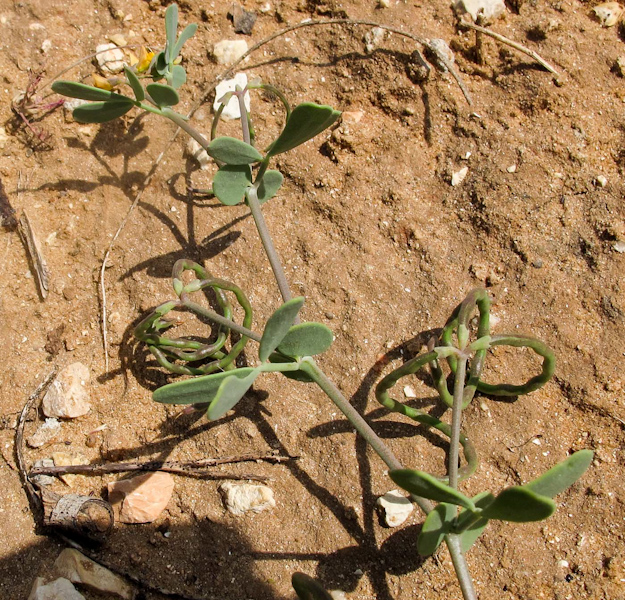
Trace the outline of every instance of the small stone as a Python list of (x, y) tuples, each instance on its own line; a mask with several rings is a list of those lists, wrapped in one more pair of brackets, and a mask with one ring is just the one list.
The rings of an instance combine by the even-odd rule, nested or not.
[(410, 499), (401, 494), (398, 490), (392, 490), (377, 499), (377, 505), (382, 518), (388, 527), (396, 527), (402, 524), (408, 519), (414, 508)]
[(408, 385), (406, 385), (403, 390), (404, 396), (408, 399), (416, 399), (417, 395), (415, 390), (412, 386)]
[(568, 569), (569, 567), (569, 562), (563, 559), (557, 562), (557, 566), (560, 568), (564, 569)]
[(543, 267), (544, 266), (544, 262), (541, 258), (537, 258), (532, 261), (532, 266), (535, 268), (539, 269)]
[(0, 126), (0, 149), (4, 149), (8, 141), (9, 137), (4, 126)]
[(89, 368), (80, 362), (76, 362), (69, 365), (59, 372), (43, 399), (42, 406), (45, 417), (74, 418), (87, 414), (90, 409), (90, 393), (87, 385), (90, 379)]
[(456, 172), (452, 173), (451, 185), (454, 187), (462, 183), (466, 177), (468, 173), (469, 169), (468, 167), (464, 167)]
[(231, 513), (235, 515), (241, 515), (249, 511), (256, 512), (260, 512), (272, 508), (276, 506), (273, 490), (267, 486), (255, 484), (237, 484), (226, 482), (221, 485), (219, 489), (222, 494), (226, 508)]
[(618, 252), (619, 253), (625, 253), (625, 242), (621, 241), (616, 241), (613, 246), (614, 250)]
[(114, 34), (109, 36), (109, 40), (114, 44), (119, 47), (125, 46), (127, 45), (127, 41), (125, 37), (121, 34)]
[(132, 600), (135, 596), (135, 591), (121, 578), (109, 570), (85, 556), (75, 549), (66, 548), (62, 551), (56, 560), (53, 567), (55, 572), (73, 583), (80, 584), (93, 591), (104, 594), (110, 594), (125, 600)]
[(364, 35), (365, 48), (367, 53), (371, 53), (382, 44), (386, 36), (386, 30), (380, 27), (375, 27), (370, 30)]
[(621, 77), (625, 77), (625, 56), (622, 55), (617, 58), (614, 65), (614, 71)]
[(234, 3), (228, 15), (232, 18), (235, 33), (240, 33), (250, 35), (257, 18), (256, 14), (252, 11), (248, 11), (242, 8), (238, 3)]
[(170, 474), (161, 472), (143, 474), (129, 479), (108, 484), (109, 501), (114, 510), (116, 520), (125, 523), (150, 523), (157, 519), (169, 502), (174, 488), (174, 480)]
[(71, 286), (65, 286), (63, 290), (63, 296), (67, 301), (71, 301), (75, 299), (77, 294), (76, 289), (75, 287)]
[(218, 64), (225, 65), (229, 65), (235, 62), (248, 51), (248, 43), (244, 40), (223, 40), (214, 44), (213, 54)]
[(506, 169), (508, 173), (515, 173), (517, 169), (517, 165), (515, 164), (508, 166), (507, 169)]
[(27, 439), (27, 445), (32, 448), (40, 448), (55, 441), (59, 436), (61, 429), (61, 423), (55, 418), (47, 418), (34, 434)]
[(612, 2), (606, 2), (596, 6), (592, 9), (599, 21), (602, 27), (611, 27), (615, 25), (619, 22), (620, 18), (623, 13), (624, 9), (618, 2), (610, 1)]
[(43, 54), (46, 54), (52, 47), (52, 43), (50, 39), (45, 39), (42, 43), (40, 50)]
[(602, 175), (598, 175), (596, 178), (596, 183), (599, 187), (604, 188), (606, 187), (608, 182), (606, 177)]
[(506, 7), (503, 0), (456, 0), (454, 3), (454, 8), (459, 15), (470, 17), (474, 23), (477, 19), (480, 13), (487, 23), (495, 20), (505, 13)]
[(73, 122), (73, 110), (78, 107), (89, 103), (89, 101), (80, 99), (70, 99), (68, 98), (64, 100), (63, 108), (64, 112), (64, 117), (66, 122)]
[[(84, 465), (90, 464), (87, 458), (79, 454), (74, 455), (66, 452), (53, 452), (52, 457), (55, 466)], [(82, 475), (74, 474), (66, 474), (58, 476), (64, 483), (70, 487), (72, 487), (75, 482)]]
[(108, 44), (102, 44), (97, 46), (96, 49), (97, 54), (96, 59), (101, 70), (104, 75), (115, 74), (121, 72), (124, 66), (124, 55), (122, 50), (117, 47), (113, 42)]
[(328, 592), (332, 599), (333, 600), (347, 600), (347, 597), (345, 592), (341, 590), (331, 590)]
[(211, 158), (203, 147), (193, 138), (189, 138), (187, 143), (186, 150), (187, 155), (193, 158), (200, 166), (202, 170), (207, 169), (211, 162)]
[[(34, 475), (29, 478), (39, 486), (44, 486), (51, 485), (56, 482), (56, 477), (49, 475)], [(35, 461), (33, 465), (35, 468), (40, 467), (55, 467), (53, 459), (41, 459), (36, 461)]]
[[(248, 82), (247, 75), (243, 73), (238, 73), (231, 79), (222, 81), (216, 86), (215, 93), (215, 100), (213, 106), (214, 111), (218, 110), (221, 104), (221, 100), (226, 93), (235, 91), (237, 86), (244, 90)], [(221, 114), (221, 119), (226, 120), (240, 119), (241, 115), (239, 102), (237, 98), (233, 96), (224, 109)], [(250, 95), (247, 91), (244, 96), (244, 104), (248, 113), (250, 110)]]
[(356, 124), (360, 122), (365, 113), (361, 109), (356, 111), (344, 111), (341, 116), (342, 123), (351, 124)]
[(85, 597), (79, 593), (69, 580), (64, 578), (59, 578), (47, 585), (43, 585), (45, 579), (38, 577), (35, 581), (34, 585), (30, 594), (27, 600), (85, 600)]
[(392, 5), (391, 4), (390, 0), (378, 0), (378, 6), (381, 8), (388, 8)]
[(128, 439), (121, 433), (117, 430), (110, 430), (105, 436), (101, 448), (101, 453), (104, 459), (115, 462), (124, 459), (127, 452), (130, 446)]

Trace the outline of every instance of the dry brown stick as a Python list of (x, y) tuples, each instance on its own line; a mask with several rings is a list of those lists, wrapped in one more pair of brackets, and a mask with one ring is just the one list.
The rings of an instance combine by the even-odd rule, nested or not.
[(16, 428), (14, 448), (18, 470), (27, 495), (32, 506), (41, 507), (41, 501), (37, 494), (33, 485), (29, 480), (23, 455), (23, 446), (24, 428), (28, 414), (39, 397), (45, 392), (52, 382), (57, 372), (56, 367), (40, 384), (36, 389), (29, 397), (20, 414)]
[(535, 52), (524, 46), (500, 34), (496, 33), (489, 29), (469, 22), (462, 21), (459, 26), (471, 29), (489, 36), (504, 44), (508, 45), (517, 50), (529, 56), (537, 62), (548, 71), (553, 74), (556, 79), (560, 79), (560, 75), (557, 70), (553, 67), (539, 55)]
[(280, 463), (299, 458), (294, 456), (279, 456), (243, 455), (234, 457), (210, 458), (187, 462), (165, 461), (150, 461), (142, 463), (130, 462), (123, 462), (94, 465), (72, 465), (48, 467), (35, 467), (30, 470), (29, 475), (61, 475), (68, 474), (99, 475), (113, 473), (140, 471), (164, 471), (179, 474), (211, 477), (219, 479), (243, 479), (266, 480), (270, 478), (266, 477), (246, 474), (240, 475), (234, 475), (205, 470), (209, 467), (213, 467), (218, 465), (260, 461)]

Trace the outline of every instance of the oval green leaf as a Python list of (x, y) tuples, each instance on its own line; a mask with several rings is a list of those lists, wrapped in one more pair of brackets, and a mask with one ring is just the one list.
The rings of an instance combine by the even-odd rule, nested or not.
[(260, 344), (259, 349), (259, 357), (262, 362), (267, 361), (269, 357), (283, 340), (288, 332), (304, 302), (304, 297), (296, 297), (282, 304), (269, 318), (266, 324)]
[(153, 400), (160, 403), (169, 404), (200, 404), (212, 402), (216, 396), (220, 386), (227, 377), (236, 377), (242, 379), (250, 375), (255, 370), (250, 367), (245, 367), (239, 369), (208, 375), (169, 384), (157, 389), (153, 394)]
[(515, 486), (503, 490), (482, 512), (482, 517), (488, 519), (494, 519), (513, 522), (528, 522), (544, 520), (553, 514), (556, 508), (555, 502), (551, 499), (547, 497), (539, 495), (521, 486)]
[(146, 86), (147, 93), (148, 93), (156, 105), (160, 108), (177, 105), (180, 100), (179, 96), (175, 89), (167, 85), (157, 83), (153, 83)]
[(107, 101), (112, 99), (123, 100), (121, 99), (131, 100), (124, 96), (116, 93), (80, 83), (68, 81), (60, 80), (55, 82), (50, 86), (54, 92), (68, 97), (92, 101)]
[(242, 379), (237, 376), (233, 376), (225, 378), (219, 388), (215, 397), (208, 407), (207, 414), (208, 419), (212, 421), (220, 418), (235, 406), (243, 397), (252, 385), (260, 373), (260, 369), (256, 368), (248, 375)]
[(83, 123), (102, 123), (107, 122), (122, 116), (128, 112), (134, 105), (132, 100), (122, 97), (124, 101), (118, 100), (112, 100), (105, 102), (96, 102), (80, 106), (74, 109), (73, 114), (73, 118), (77, 121)]
[[(459, 534), (463, 551), (468, 552), (471, 547), (483, 532), (488, 523), (488, 519), (484, 518), (480, 518), (474, 521), (474, 515), (469, 511), (462, 509), (459, 515), (456, 523), (457, 527), (455, 531), (461, 530)], [(471, 498), (477, 507), (483, 509), (492, 503), (495, 497), (491, 493), (486, 491)], [(462, 530), (463, 520), (467, 523), (472, 521), (471, 525)]]
[(576, 452), (534, 480), (522, 486), (522, 487), (530, 490), (536, 494), (551, 498), (563, 492), (580, 478), (588, 468), (592, 462), (594, 455), (593, 451), (585, 449)]
[(417, 542), (417, 550), (421, 556), (431, 556), (438, 548), (442, 542), (445, 535), (451, 531), (457, 510), (455, 505), (445, 503), (441, 503), (436, 506), (427, 516), (423, 524), (422, 529)]
[(327, 350), (333, 342), (333, 333), (328, 327), (320, 323), (312, 322), (306, 322), (291, 327), (288, 332), (277, 347), (278, 351), (285, 355), (294, 357), (313, 356), (321, 353)]
[(281, 173), (275, 170), (268, 170), (264, 175), (257, 192), (259, 202), (262, 204), (274, 197), (282, 185), (284, 179)]
[(475, 506), (471, 499), (460, 492), (443, 483), (435, 477), (424, 472), (408, 469), (402, 469), (389, 471), (389, 475), (393, 481), (407, 491), (418, 496), (441, 502), (458, 505), (471, 510), (475, 511)]
[(161, 79), (167, 72), (168, 68), (168, 64), (164, 52), (160, 52), (155, 57), (152, 62), (152, 66), (150, 70), (152, 77), (156, 80)]
[(303, 573), (297, 572), (292, 575), (292, 585), (297, 595), (300, 600), (332, 600), (332, 596), (325, 590), (321, 584), (311, 577)]
[(232, 165), (248, 165), (263, 160), (262, 155), (252, 146), (236, 138), (224, 136), (215, 139), (211, 141), (207, 150), (208, 154), (217, 161)]
[(166, 58), (166, 62), (172, 62), (174, 59), (173, 53), (176, 43), (176, 38), (178, 23), (178, 6), (175, 4), (171, 4), (167, 9), (165, 13), (166, 48), (165, 50)]
[(197, 29), (197, 24), (193, 23), (188, 25), (183, 31), (180, 36), (174, 48), (173, 54), (170, 58), (171, 61), (174, 61), (178, 56), (184, 44), (189, 39), (196, 33)]
[(128, 82), (132, 89), (135, 96), (136, 100), (140, 102), (144, 100), (145, 96), (145, 92), (138, 78), (134, 72), (126, 66), (124, 66), (124, 71)]
[(172, 85), (176, 90), (186, 83), (186, 72), (184, 68), (179, 65), (175, 65), (172, 70), (171, 81)]
[(220, 202), (226, 205), (232, 206), (239, 203), (243, 200), (246, 190), (252, 183), (252, 179), (251, 168), (247, 165), (223, 165), (215, 175), (213, 182), (213, 192)]
[(267, 158), (290, 150), (308, 141), (333, 124), (339, 117), (341, 113), (329, 106), (312, 103), (303, 103), (294, 108), (286, 123), (285, 127), (279, 136), (270, 146), (267, 151)]

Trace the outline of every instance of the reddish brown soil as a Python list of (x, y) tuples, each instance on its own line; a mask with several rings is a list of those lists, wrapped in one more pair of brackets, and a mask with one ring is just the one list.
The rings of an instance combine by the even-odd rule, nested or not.
[[(434, 71), (428, 82), (412, 82), (414, 44), (393, 34), (372, 54), (364, 53), (364, 28), (309, 28), (280, 38), (252, 56), (246, 70), (285, 91), (293, 103), (310, 100), (365, 113), (359, 124), (340, 126), (276, 161), (287, 179), (281, 193), (263, 208), (295, 293), (307, 296), (302, 317), (327, 323), (336, 334), (335, 344), (318, 362), (409, 467), (444, 472), (445, 443), (379, 408), (373, 396), (379, 355), (388, 351), (395, 365), (416, 352), (471, 288), (486, 285), (493, 300), (494, 331), (529, 333), (549, 343), (559, 358), (555, 378), (541, 390), (512, 402), (479, 396), (465, 413), (464, 425), (480, 452), (481, 467), (463, 489), (472, 493), (527, 481), (580, 447), (594, 449), (597, 457), (587, 475), (558, 499), (559, 511), (546, 522), (527, 525), (493, 523), (467, 556), (481, 599), (625, 599), (623, 365), (625, 350), (625, 255), (614, 248), (625, 242), (624, 136), (625, 83), (612, 67), (625, 50), (618, 28), (602, 29), (585, 3), (574, 0), (526, 2), (492, 27), (538, 52), (562, 73), (561, 87), (528, 57), (487, 39), (483, 67), (474, 62), (474, 34), (460, 32), (447, 1), (396, 2), (382, 11), (375, 2), (277, 2), (257, 20), (250, 44), (304, 18), (338, 16), (379, 21), (428, 38), (444, 38), (455, 48), (458, 67), (475, 103), (470, 107), (449, 75)], [(299, 569), (358, 599), (458, 598), (460, 594), (446, 549), (426, 561), (417, 556), (415, 542), (423, 516), (417, 513), (399, 530), (383, 528), (373, 513), (376, 497), (394, 487), (382, 462), (368, 449), (329, 401), (313, 386), (265, 375), (230, 416), (214, 423), (153, 403), (150, 392), (169, 379), (131, 336), (132, 325), (152, 307), (172, 297), (168, 274), (176, 258), (189, 257), (245, 288), (254, 306), (257, 331), (281, 301), (247, 209), (188, 199), (185, 185), (208, 186), (210, 177), (185, 158), (182, 135), (169, 147), (175, 128), (153, 116), (131, 116), (101, 127), (74, 124), (59, 110), (35, 125), (50, 133), (49, 148), (34, 149), (24, 128), (1, 143), (0, 174), (13, 206), (27, 211), (52, 273), (49, 297), (40, 302), (22, 243), (15, 232), (0, 232), (0, 321), (2, 325), (0, 508), (0, 598), (26, 598), (35, 577), (49, 569), (63, 544), (38, 533), (14, 463), (14, 424), (29, 395), (51, 370), (79, 360), (91, 368), (93, 409), (87, 416), (65, 424), (59, 443), (24, 455), (28, 463), (62, 449), (101, 461), (100, 447), (87, 447), (87, 434), (103, 424), (121, 437), (125, 460), (182, 460), (276, 451), (301, 457), (289, 465), (253, 464), (223, 467), (222, 471), (269, 476), (278, 502), (274, 511), (237, 518), (224, 511), (215, 481), (177, 477), (174, 495), (165, 513), (152, 525), (118, 527), (101, 553), (104, 561), (187, 597), (232, 600), (293, 599), (289, 575)], [(12, 133), (10, 99), (28, 84), (28, 70), (45, 68), (46, 79), (95, 49), (111, 33), (134, 31), (139, 42), (162, 45), (164, 6), (139, 0), (0, 1), (2, 119)], [(222, 70), (207, 54), (217, 40), (237, 38), (227, 17), (228, 3), (184, 1), (180, 21), (201, 23), (184, 54), (189, 80), (181, 101), (185, 113)], [(106, 372), (101, 331), (98, 280), (104, 254), (159, 153), (168, 152), (114, 245), (106, 275), (110, 369)], [(498, 351), (489, 357), (486, 379), (519, 383), (535, 372), (538, 363), (526, 353)], [(252, 99), (261, 143), (272, 138), (281, 118), (277, 106), (257, 96)], [(432, 388), (414, 377), (418, 405), (441, 415)], [(98, 495), (115, 476), (82, 478), (73, 489)], [(77, 80), (94, 70), (85, 62), (64, 76)], [(195, 121), (205, 131), (211, 125), (208, 105)], [(465, 182), (452, 188), (451, 175), (467, 165)], [(48, 341), (65, 324), (56, 347)], [(45, 55), (39, 50), (46, 38), (53, 44)], [(120, 22), (118, 11), (134, 18)], [(248, 1), (248, 10), (265, 3)]]

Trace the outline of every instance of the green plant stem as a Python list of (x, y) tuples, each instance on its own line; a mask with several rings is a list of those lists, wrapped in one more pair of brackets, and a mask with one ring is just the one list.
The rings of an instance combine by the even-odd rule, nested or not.
[(454, 383), (450, 444), (449, 459), (449, 486), (456, 490), (458, 486), (459, 454), (459, 444), (463, 405), (464, 397), (464, 389), (466, 373), (467, 357), (465, 356), (458, 360)]
[[(207, 139), (194, 128), (180, 115), (172, 110), (161, 110), (159, 113), (168, 118), (195, 140), (206, 150), (208, 150), (209, 143)], [(145, 105), (141, 107), (145, 109)]]
[(262, 336), (241, 325), (240, 325), (225, 317), (194, 302), (188, 300), (180, 304), (203, 316), (227, 328), (237, 332), (257, 342), (260, 342)]
[(464, 553), (462, 549), (461, 540), (460, 536), (453, 534), (449, 534), (445, 536), (445, 540), (448, 547), (462, 593), (465, 600), (477, 600), (477, 595), (469, 572)]
[[(269, 231), (263, 216), (257, 193), (256, 187), (252, 186), (246, 190), (246, 199), (251, 212), (263, 246), (266, 253), (279, 289), (284, 302), (289, 301), (292, 297), (287, 279)], [(295, 324), (299, 323), (299, 318), (296, 318)]]

